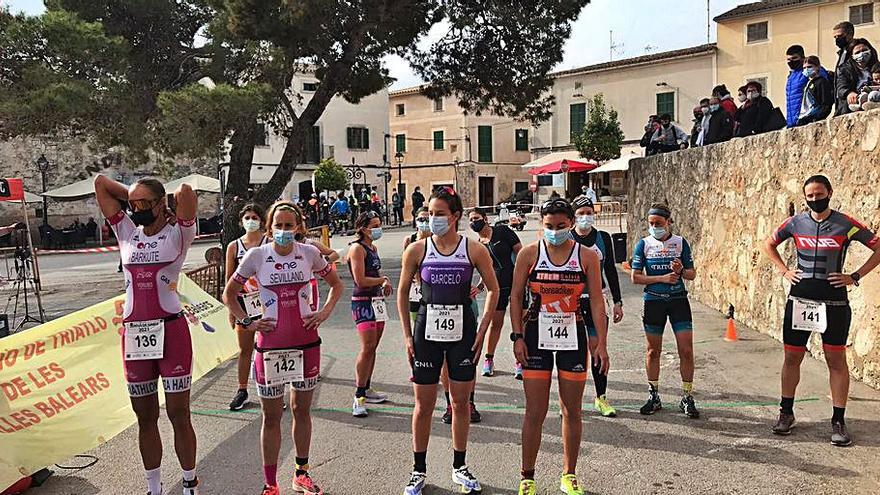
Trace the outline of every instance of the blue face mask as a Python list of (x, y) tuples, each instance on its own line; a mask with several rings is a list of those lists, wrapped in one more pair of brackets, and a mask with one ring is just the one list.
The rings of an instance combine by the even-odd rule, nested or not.
[(550, 243), (555, 246), (558, 246), (563, 244), (567, 241), (572, 238), (571, 229), (556, 230), (545, 228), (544, 231), (544, 238)]
[(441, 236), (448, 232), (449, 228), (449, 221), (448, 217), (444, 217), (430, 216), (429, 223), (431, 232), (435, 235)]
[(649, 226), (648, 231), (651, 236), (658, 240), (662, 240), (666, 236), (667, 232), (666, 228)]
[(376, 228), (371, 228), (370, 233), (371, 239), (374, 241), (378, 240), (382, 237), (383, 233), (382, 229), (383, 228), (380, 227)]
[(804, 68), (803, 71), (803, 75), (808, 78), (812, 77), (814, 74), (814, 69), (810, 68)]
[(710, 112), (715, 113), (713, 112), (717, 112), (720, 108), (720, 105), (718, 104), (713, 104), (711, 105), (710, 106)]
[(295, 235), (293, 231), (275, 230), (273, 232), (273, 238), (274, 242), (280, 246), (284, 246), (288, 245), (294, 241)]
[(577, 226), (583, 229), (587, 229), (593, 226), (595, 222), (595, 219), (593, 215), (580, 215), (576, 217)]
[(422, 232), (430, 232), (431, 230), (430, 224), (427, 218), (423, 220), (418, 220), (416, 221), (417, 229)]

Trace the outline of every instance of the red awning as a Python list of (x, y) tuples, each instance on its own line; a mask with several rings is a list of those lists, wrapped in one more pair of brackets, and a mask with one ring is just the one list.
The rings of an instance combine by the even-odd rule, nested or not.
[(579, 161), (567, 159), (562, 159), (542, 166), (529, 169), (528, 172), (532, 175), (542, 175), (573, 172), (583, 172), (592, 170), (598, 167), (598, 163), (590, 161)]

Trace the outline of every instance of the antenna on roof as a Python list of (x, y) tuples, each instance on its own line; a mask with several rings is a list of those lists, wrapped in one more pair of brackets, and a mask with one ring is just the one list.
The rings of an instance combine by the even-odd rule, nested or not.
[(711, 44), (711, 22), (710, 5), (710, 1), (712, 0), (707, 0), (707, 44)]

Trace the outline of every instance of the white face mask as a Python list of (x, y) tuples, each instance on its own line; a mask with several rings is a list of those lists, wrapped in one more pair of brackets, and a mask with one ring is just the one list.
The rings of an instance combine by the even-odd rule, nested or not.
[(593, 215), (578, 215), (576, 218), (577, 226), (583, 229), (587, 229), (593, 226), (595, 222), (595, 219)]
[(246, 232), (250, 233), (256, 231), (260, 229), (260, 221), (253, 219), (244, 219), (242, 224)]

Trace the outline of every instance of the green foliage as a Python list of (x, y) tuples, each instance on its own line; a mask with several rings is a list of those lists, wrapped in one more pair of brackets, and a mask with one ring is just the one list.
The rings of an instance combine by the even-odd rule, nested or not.
[(576, 148), (584, 158), (601, 162), (619, 158), (621, 145), (624, 139), (624, 135), (620, 127), (617, 110), (607, 108), (604, 101), (604, 97), (600, 92), (589, 101), (589, 116), (582, 134), (576, 137), (574, 143)]
[(154, 121), (154, 141), (158, 150), (171, 156), (182, 155), (196, 158), (206, 156), (220, 158), (223, 142), (238, 125), (245, 125), (270, 112), (276, 101), (271, 87), (264, 84), (256, 84), (240, 87), (222, 84), (210, 89), (198, 84), (193, 84), (179, 90), (159, 93), (157, 104), (159, 115)]
[(315, 186), (318, 191), (341, 191), (349, 188), (350, 182), (343, 166), (337, 162), (332, 158), (327, 158), (322, 160), (316, 168), (314, 174)]

